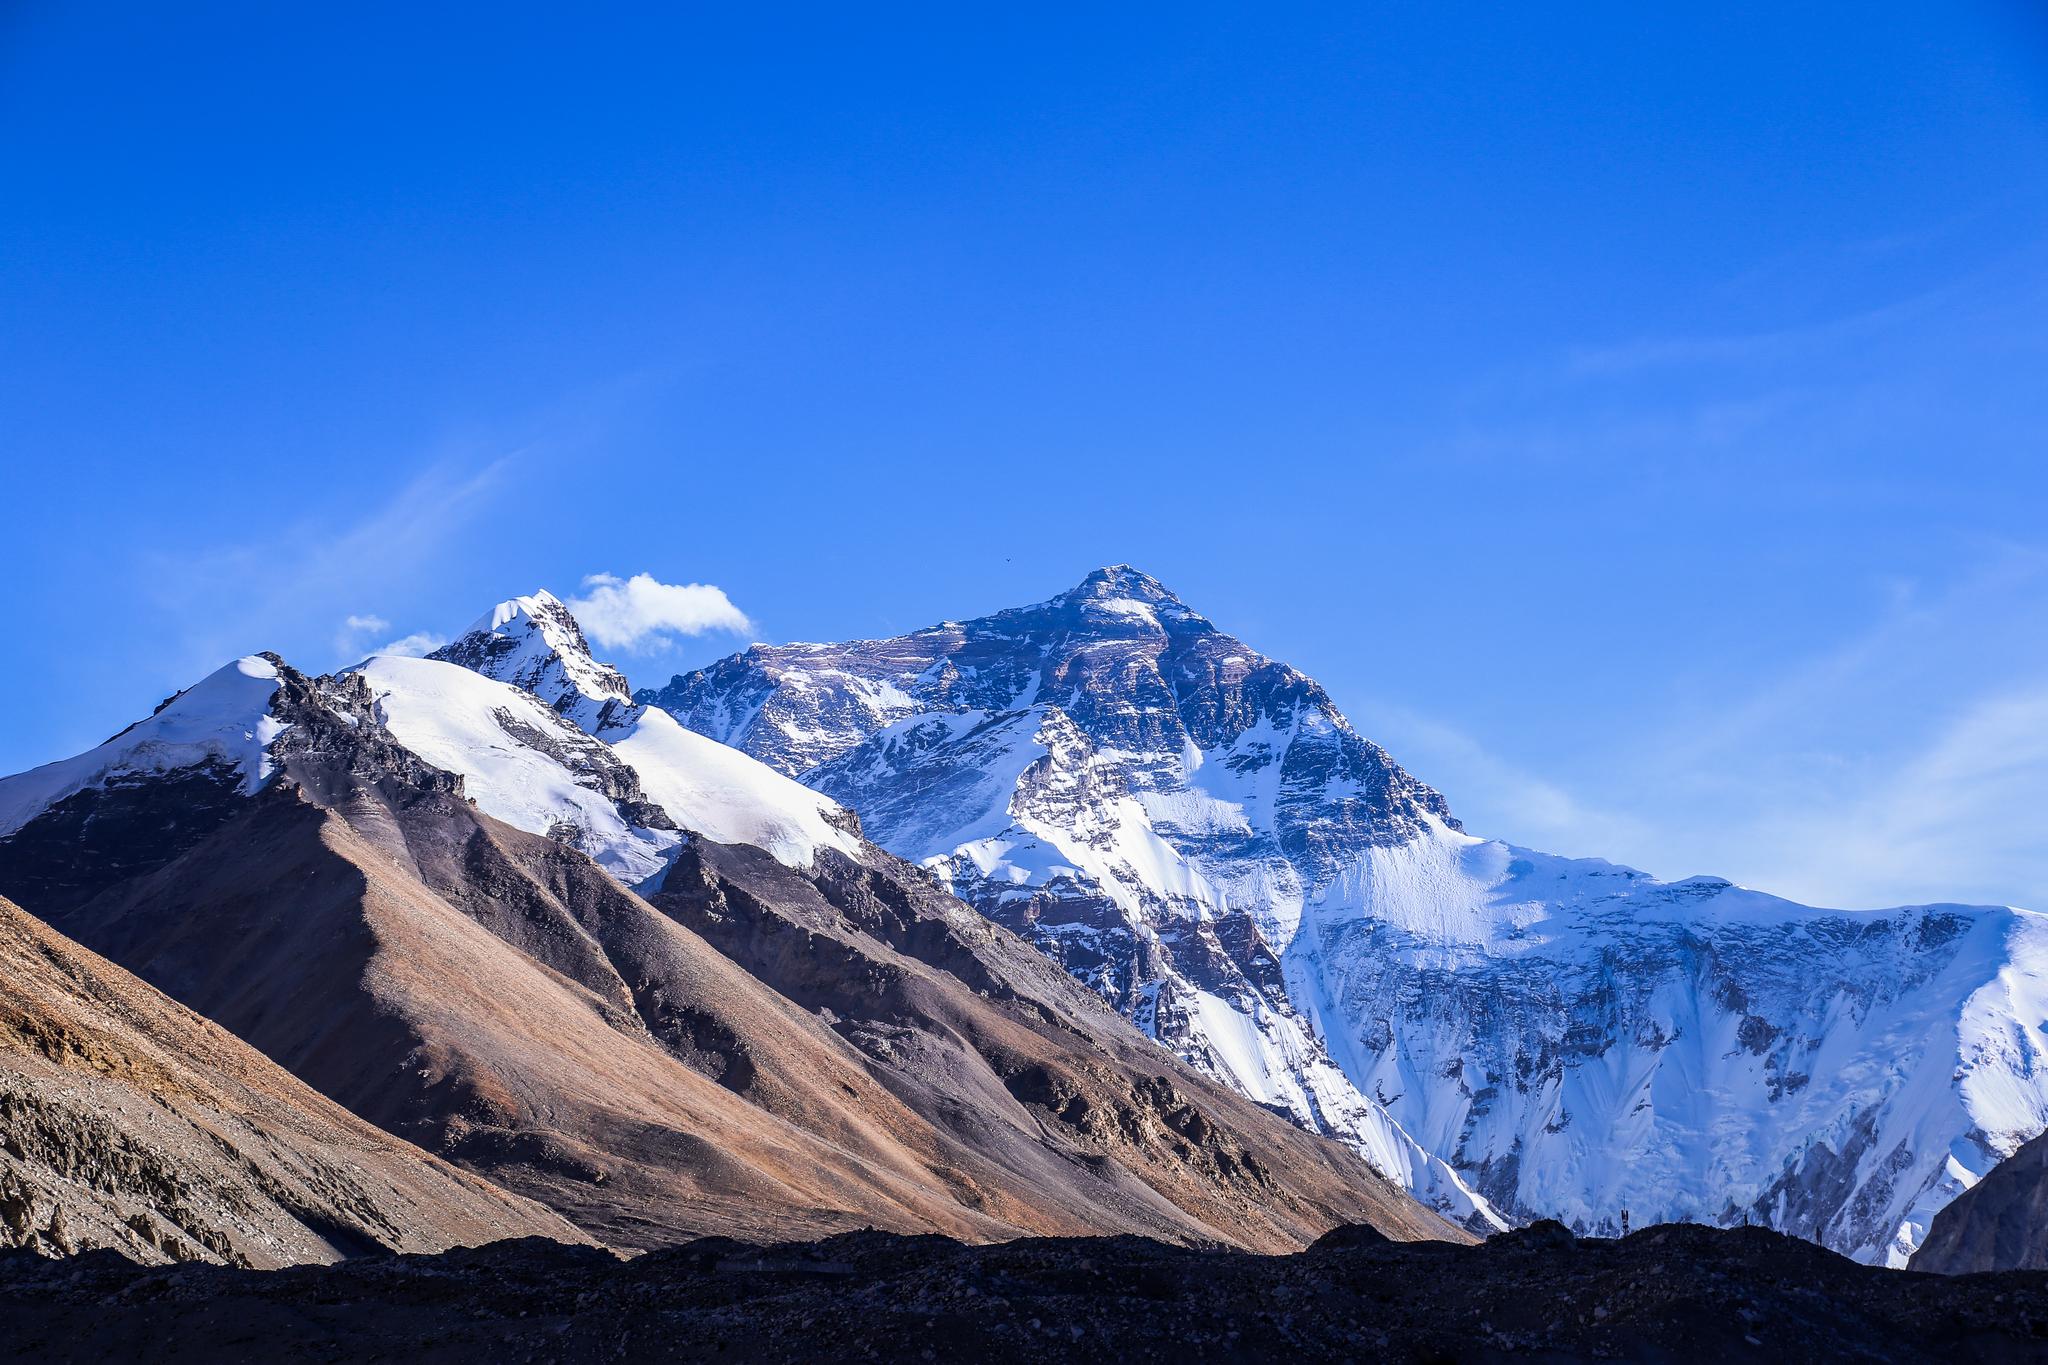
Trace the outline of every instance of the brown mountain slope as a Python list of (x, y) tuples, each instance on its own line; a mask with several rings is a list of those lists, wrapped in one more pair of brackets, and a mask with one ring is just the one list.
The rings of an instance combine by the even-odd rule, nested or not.
[(1192, 1219), (1237, 1244), (1273, 1251), (1303, 1245), (1336, 1220), (1370, 1223), (1396, 1237), (1467, 1238), (1368, 1171), (1355, 1155), (1181, 1066), (1028, 944), (944, 893), (916, 870), (870, 847), (862, 863), (825, 850), (810, 874), (793, 871), (758, 849), (698, 841), (679, 858), (653, 902), (779, 992), (832, 1020), (835, 1031), (862, 1052), (869, 1070), (936, 1129), (998, 1166), (1009, 1183), (1031, 1188), (1051, 1184), (1077, 1158), (1094, 1177), (1085, 1191), (1099, 1218), (1137, 1225)]
[(112, 964), (66, 940), (7, 900), (0, 900), (0, 1247), (26, 1247), (54, 1253), (106, 1246), (148, 1263), (202, 1259), (269, 1268), (380, 1249), (422, 1252), (533, 1234), (580, 1241), (580, 1234), (551, 1212), (441, 1162), (346, 1113), (243, 1043)]
[[(283, 776), (156, 870), (55, 902), (57, 923), (226, 1026), (359, 1115), (477, 1169), (621, 1245), (656, 1245), (704, 1232), (787, 1238), (867, 1225), (985, 1239), (1030, 1233), (1134, 1232), (1271, 1249), (1299, 1246), (1338, 1222), (1371, 1222), (1397, 1237), (1460, 1236), (1344, 1152), (1185, 1072), (1023, 945), (927, 887), (913, 895), (886, 870), (837, 863), (857, 925), (811, 879), (754, 868), (754, 852), (701, 843), (657, 911), (572, 849), (480, 815), (452, 778), (391, 749), (350, 679), (316, 685), (293, 676)], [(880, 895), (905, 907), (886, 927), (866, 903)]]
[(1952, 1274), (1997, 1270), (2048, 1270), (2048, 1135), (2030, 1140), (1973, 1186), (1937, 1213), (1910, 1265), (1913, 1270)]

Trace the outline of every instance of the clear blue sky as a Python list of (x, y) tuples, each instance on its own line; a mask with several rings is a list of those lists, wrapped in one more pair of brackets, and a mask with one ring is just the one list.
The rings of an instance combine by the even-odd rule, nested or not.
[[(1120, 7), (889, 10), (550, 6), (0, 7), (0, 420), (11, 600), (0, 677), (0, 770), (80, 750), (233, 654), (271, 647), (308, 670), (343, 664), (383, 633), (453, 632), (497, 597), (605, 572), (720, 585), (767, 640), (888, 633), (1051, 595), (1102, 562), (1134, 561), (1250, 642), (1321, 677), (1351, 715), (1488, 834), (1854, 905), (1944, 897), (2048, 903), (2048, 25), (2037, 4), (1990, 0), (1932, 5)], [(646, 682), (745, 642), (714, 632), (619, 659)]]

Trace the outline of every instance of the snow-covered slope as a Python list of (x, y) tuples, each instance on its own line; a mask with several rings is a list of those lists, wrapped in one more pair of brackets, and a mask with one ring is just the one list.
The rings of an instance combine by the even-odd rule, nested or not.
[(433, 653), (432, 658), (447, 661), (529, 692), (585, 730), (594, 730), (608, 704), (629, 710), (632, 704), (628, 682), (616, 669), (594, 660), (580, 627), (564, 604), (544, 590), (502, 601), (478, 619), (464, 635)]
[(639, 696), (854, 808), (878, 844), (933, 867), (964, 898), (1032, 940), (1187, 1061), (1357, 1148), (1435, 1206), (1483, 1225), (1487, 1203), (1509, 1217), (1556, 1216), (1589, 1230), (1678, 1218), (1765, 1222), (1866, 1259), (1904, 1260), (1936, 1209), (2047, 1123), (2048, 921), (2020, 910), (1942, 906), (1865, 913), (1813, 910), (1706, 879), (1669, 883), (1605, 863), (1561, 860), (1464, 835), (1443, 799), (1355, 732), (1316, 683), (1222, 633), (1148, 576), (1120, 565), (1047, 602), (884, 641), (754, 648)]
[[(552, 811), (563, 784), (590, 786), (593, 773), (605, 774), (596, 790), (609, 791), (613, 771), (623, 767), (635, 792), (681, 828), (723, 843), (754, 844), (791, 867), (807, 867), (822, 847), (858, 852), (857, 823), (833, 802), (751, 757), (684, 728), (663, 711), (633, 703), (623, 674), (594, 658), (572, 614), (546, 591), (501, 602), (458, 639), (422, 662), (376, 657), (360, 667), (380, 689), (391, 691), (387, 721), (400, 740), (440, 766), (464, 774), (468, 789), (489, 812), (519, 827), (546, 831), (545, 812), (512, 793), (549, 793), (543, 804)], [(643, 810), (618, 831), (603, 821), (564, 816), (585, 833), (584, 850), (634, 884), (654, 874), (676, 839), (651, 837)], [(509, 741), (525, 768), (497, 783), (476, 767), (513, 759), (498, 713), (510, 707), (521, 733)], [(461, 673), (467, 683), (445, 680), (448, 672)]]
[(272, 776), (266, 750), (285, 727), (269, 713), (280, 675), (270, 658), (254, 655), (231, 662), (162, 704), (156, 712), (90, 751), (0, 780), (0, 836), (7, 836), (54, 804), (89, 788), (129, 785), (178, 770), (194, 770), (212, 776), (225, 786), (252, 793)]
[(607, 746), (589, 736), (528, 692), (445, 661), (376, 655), (355, 668), (370, 687), (377, 717), (401, 744), (436, 767), (462, 775), (465, 791), (483, 811), (516, 827), (572, 843), (630, 887), (663, 871), (680, 839), (673, 819), (643, 792), (637, 774)]

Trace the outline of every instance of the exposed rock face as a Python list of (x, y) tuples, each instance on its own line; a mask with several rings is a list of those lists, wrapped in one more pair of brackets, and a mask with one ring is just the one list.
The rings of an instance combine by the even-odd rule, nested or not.
[(957, 895), (1024, 936), (1188, 1064), (1357, 1149), (1431, 1205), (1470, 1226), (1555, 1215), (1585, 1233), (1672, 1219), (1766, 1223), (1864, 1258), (1903, 1263), (1940, 1206), (2048, 1123), (2048, 991), (2048, 920), (1999, 907), (1932, 906), (1863, 914), (1810, 909), (1704, 878), (1668, 883), (1600, 861), (1561, 859), (1465, 835), (1443, 799), (1353, 730), (1317, 684), (1221, 632), (1149, 576), (1117, 566), (1044, 603), (881, 641), (756, 647), (638, 696), (856, 809), (876, 843), (933, 871)]
[(1348, 1145), (1444, 1214), (1481, 1230), (1504, 1225), (1448, 1166), (1421, 1147), (1333, 1061), (1311, 1015), (1298, 1007), (1272, 944), (1288, 942), (1306, 892), (1360, 848), (1395, 847), (1426, 829), (1455, 825), (1443, 800), (1352, 729), (1316, 683), (1225, 636), (1147, 575), (1124, 566), (1100, 571), (1052, 601), (884, 641), (754, 648), (639, 698), (805, 781), (855, 811), (878, 844), (935, 870), (952, 892), (1027, 939), (1196, 1069)]
[[(210, 808), (205, 834), (150, 846), (141, 827), (133, 859), (97, 868), (57, 857), (39, 822), (69, 814), (49, 805), (0, 843), (0, 878), (65, 889), (49, 903), (57, 924), (236, 1033), (354, 1113), (545, 1203), (612, 1244), (648, 1247), (707, 1232), (788, 1237), (870, 1225), (980, 1239), (1035, 1233), (1126, 1232), (1278, 1250), (1302, 1245), (1336, 1222), (1367, 1221), (1398, 1237), (1456, 1234), (1347, 1154), (1178, 1068), (1030, 950), (821, 814), (830, 803), (738, 754), (658, 719), (745, 781), (691, 786), (692, 821), (668, 821), (674, 863), (657, 909), (621, 886), (529, 796), (541, 787), (585, 812), (618, 809), (621, 783), (650, 769), (616, 763), (559, 708), (444, 661), (310, 680), (271, 660), (259, 783)], [(728, 811), (733, 792), (765, 829), (794, 831), (777, 854), (680, 834)], [(421, 756), (430, 738), (474, 731), (490, 743), (447, 746), (454, 773)], [(700, 775), (694, 769), (648, 777), (649, 793)], [(88, 806), (107, 798), (104, 782), (66, 795)], [(118, 801), (86, 816), (118, 821)]]
[(608, 708), (628, 708), (633, 704), (629, 685), (619, 670), (595, 660), (578, 623), (566, 607), (550, 593), (544, 591), (503, 601), (482, 617), (465, 634), (428, 656), (503, 681), (531, 694), (584, 729), (596, 730)]
[(1952, 1275), (1998, 1270), (2048, 1270), (2048, 1136), (2032, 1139), (1937, 1214), (1911, 1263), (1912, 1269)]
[(0, 1245), (62, 1256), (101, 1246), (143, 1262), (211, 1261), (266, 1267), (388, 1250), (428, 1251), (528, 1235), (581, 1239), (562, 1219), (357, 1120), (237, 1039), (105, 960), (66, 940), (7, 900), (0, 900)]
[(1948, 1278), (1874, 1269), (1763, 1229), (1652, 1228), (1615, 1241), (1577, 1238), (1551, 1223), (1497, 1237), (1479, 1246), (1391, 1243), (1366, 1229), (1341, 1228), (1298, 1255), (1268, 1256), (1168, 1246), (1139, 1239), (1023, 1240), (987, 1246), (859, 1231), (812, 1243), (755, 1246), (719, 1237), (622, 1262), (603, 1252), (528, 1241), (430, 1257), (383, 1258), (263, 1274), (198, 1266), (151, 1271), (101, 1258), (64, 1264), (0, 1256), (0, 1358), (40, 1362), (218, 1355), (256, 1341), (268, 1360), (609, 1361), (1105, 1361), (1772, 1360), (1881, 1362), (2032, 1361), (2048, 1350), (2048, 1276), (2029, 1274)]

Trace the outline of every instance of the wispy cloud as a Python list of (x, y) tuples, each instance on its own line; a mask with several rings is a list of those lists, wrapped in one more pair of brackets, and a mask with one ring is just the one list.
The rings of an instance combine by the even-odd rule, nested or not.
[(1567, 351), (1559, 372), (1565, 378), (1608, 378), (1652, 368), (1764, 363), (1833, 346), (1919, 318), (1959, 295), (1967, 286), (1966, 281), (1956, 281), (1881, 305), (1799, 325), (1741, 333), (1673, 335), (1640, 338), (1616, 344), (1576, 347)]
[(1453, 725), (1411, 709), (1373, 701), (1360, 708), (1360, 725), (1386, 744), (1404, 766), (1428, 775), (1474, 832), (1574, 856), (1616, 856), (1618, 851), (1641, 843), (1646, 831), (1640, 819), (1587, 802), (1556, 782), (1534, 774)]
[(582, 594), (565, 602), (585, 631), (603, 647), (640, 651), (660, 647), (680, 636), (694, 636), (713, 631), (740, 633), (753, 629), (750, 621), (718, 586), (702, 584), (666, 584), (643, 572), (624, 580), (604, 572), (584, 578)]
[(1999, 545), (1974, 568), (1935, 588), (1895, 583), (1889, 607), (1870, 624), (1724, 697), (1712, 708), (1662, 716), (1647, 728), (1616, 735), (1600, 764), (1613, 781), (1609, 798), (1627, 802), (1640, 816), (1625, 849), (1660, 873), (1708, 871), (1806, 901), (1859, 907), (1933, 900), (2012, 901), (2048, 909), (2048, 870), (2037, 812), (2048, 809), (2048, 643), (2011, 625), (2048, 616), (2048, 554), (2026, 546)]
[(365, 640), (387, 632), (391, 629), (391, 622), (374, 614), (352, 613), (345, 617), (334, 638), (334, 648), (338, 654), (347, 654), (359, 648)]
[(293, 639), (304, 641), (308, 622), (341, 620), (340, 637), (332, 641), (335, 659), (305, 661), (320, 668), (341, 661), (390, 627), (388, 620), (357, 608), (363, 598), (394, 600), (410, 590), (424, 566), (446, 554), (461, 530), (478, 517), (502, 491), (519, 457), (512, 454), (479, 464), (449, 461), (426, 470), (356, 521), (338, 525), (307, 516), (256, 539), (184, 557), (153, 556), (143, 566), (148, 592), (154, 597), (173, 636), (164, 656), (177, 677), (193, 677), (232, 656)]
[[(1703, 655), (1692, 679), (1658, 688), (1610, 716), (1558, 717), (1569, 733), (1546, 732), (1544, 715), (1526, 715), (1527, 729), (1474, 733), (1421, 710), (1367, 700), (1350, 702), (1356, 720), (1410, 769), (1443, 791), (1472, 832), (1567, 854), (1604, 856), (1668, 877), (1709, 873), (1813, 904), (1861, 908), (1935, 901), (2014, 903), (2048, 911), (2048, 851), (2041, 812), (2048, 811), (2048, 631), (2048, 549), (1980, 538), (1922, 579), (1900, 575), (1869, 585), (1863, 621), (1772, 663)], [(1846, 602), (1832, 620), (1854, 621)]]
[(1901, 902), (2015, 899), (2048, 909), (2041, 859), (2041, 812), (2048, 809), (2048, 679), (2027, 689), (1979, 699), (1876, 781), (1838, 804), (1776, 811), (1770, 825), (1758, 827), (1761, 878), (1768, 888), (1799, 897), (1862, 906)]
[(413, 657), (424, 657), (448, 643), (447, 637), (429, 632), (420, 631), (389, 641), (374, 651), (379, 654)]

